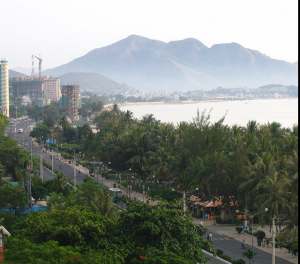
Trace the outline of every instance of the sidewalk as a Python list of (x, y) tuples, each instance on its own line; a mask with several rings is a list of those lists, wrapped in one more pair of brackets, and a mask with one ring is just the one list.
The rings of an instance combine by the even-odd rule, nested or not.
[[(143, 202), (144, 200), (145, 204), (150, 196), (146, 195), (147, 194), (143, 195), (142, 193), (135, 192), (137, 191), (131, 189), (129, 193), (127, 189), (127, 188), (119, 184), (114, 181), (108, 180), (99, 176), (99, 182), (109, 188), (113, 188), (114, 184), (116, 184), (116, 187), (122, 190), (123, 191), (123, 195), (130, 198), (133, 201), (136, 193), (137, 199), (138, 201)], [(153, 199), (151, 196), (151, 201), (150, 205), (156, 205), (157, 203), (157, 201), (153, 201)]]
[[(204, 228), (208, 228), (212, 231), (220, 235), (223, 235), (236, 240), (242, 243), (243, 239), (245, 239), (248, 246), (249, 248), (252, 243), (252, 236), (249, 234), (240, 234), (235, 230), (236, 226), (234, 225), (222, 225), (218, 224), (214, 225), (214, 220), (207, 220), (203, 222)], [(292, 263), (298, 263), (298, 255), (296, 256), (292, 255), (292, 253), (289, 253), (287, 249), (283, 248), (282, 249), (278, 248), (275, 249), (276, 255), (276, 257), (279, 257)], [(269, 247), (258, 246), (256, 237), (253, 238), (254, 243), (254, 247), (259, 250), (272, 254), (272, 246), (270, 243)], [(261, 228), (261, 230), (265, 232), (267, 237), (272, 237), (269, 233), (269, 229), (268, 227)], [(201, 219), (196, 219), (194, 218), (193, 222), (198, 225), (199, 225)], [(257, 228), (258, 230), (258, 226), (254, 225), (254, 229)]]

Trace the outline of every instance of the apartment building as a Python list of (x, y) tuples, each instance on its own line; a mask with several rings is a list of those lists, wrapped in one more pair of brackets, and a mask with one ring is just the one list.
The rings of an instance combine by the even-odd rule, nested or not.
[(8, 60), (3, 58), (4, 59), (0, 59), (0, 113), (6, 115), (8, 118), (9, 116), (9, 77)]

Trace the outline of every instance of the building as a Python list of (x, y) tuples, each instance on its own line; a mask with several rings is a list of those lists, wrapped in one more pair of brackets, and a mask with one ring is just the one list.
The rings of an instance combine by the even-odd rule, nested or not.
[(80, 89), (79, 85), (64, 85), (62, 86), (61, 87), (61, 92), (60, 105), (63, 110), (63, 111), (67, 117), (68, 116), (72, 121), (73, 122), (79, 121), (79, 118), (78, 111), (82, 106), (82, 99), (80, 95)]
[[(55, 78), (49, 78), (49, 76), (45, 76), (48, 78), (44, 78), (44, 90), (46, 95), (46, 99), (49, 101), (59, 101), (61, 96), (60, 84), (60, 80)], [(43, 77), (45, 77), (44, 75)]]
[(49, 76), (42, 76), (41, 78), (35, 77), (21, 76), (19, 77), (10, 78), (9, 83), (10, 89), (10, 93), (16, 97), (23, 96), (28, 96), (32, 101), (37, 103), (41, 106), (51, 102), (52, 101), (58, 101), (61, 95), (60, 86), (60, 80), (55, 78), (49, 78)]
[(6, 59), (0, 59), (0, 113), (5, 115), (5, 116), (9, 117), (9, 79), (8, 60)]

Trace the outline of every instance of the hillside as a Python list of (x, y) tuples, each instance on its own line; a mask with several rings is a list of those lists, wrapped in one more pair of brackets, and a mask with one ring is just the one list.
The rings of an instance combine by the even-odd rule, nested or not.
[(94, 92), (98, 94), (112, 94), (123, 93), (131, 89), (130, 87), (124, 84), (120, 84), (102, 75), (97, 73), (85, 72), (74, 72), (70, 73), (64, 74), (58, 77), (61, 81), (61, 85), (68, 84), (76, 84), (80, 85), (80, 90), (83, 91), (89, 91)]
[(138, 36), (132, 35), (127, 38), (108, 46), (92, 50), (85, 55), (59, 67), (45, 71), (43, 74), (58, 76), (71, 72), (92, 72), (101, 74), (120, 83), (125, 83), (142, 91), (156, 91), (164, 89), (171, 91), (184, 91), (196, 89), (208, 90), (219, 86), (226, 87), (236, 87), (241, 86), (256, 87), (273, 83), (280, 83), (284, 85), (292, 85), (298, 83), (298, 64), (273, 59), (257, 51), (245, 48), (237, 43), (217, 44), (209, 48), (199, 41), (195, 39), (188, 39), (166, 43), (161, 41), (153, 40)]
[(13, 70), (9, 70), (9, 78), (17, 77), (26, 75), (24, 74)]

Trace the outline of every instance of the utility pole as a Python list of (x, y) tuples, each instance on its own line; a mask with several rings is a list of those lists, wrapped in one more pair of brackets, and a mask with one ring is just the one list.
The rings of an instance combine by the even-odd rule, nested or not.
[(30, 170), (32, 171), (33, 169), (33, 167), (32, 154), (33, 156), (32, 151), (33, 139), (31, 139), (31, 166)]
[(32, 201), (31, 186), (31, 175), (29, 166), (27, 166), (27, 198), (30, 208), (32, 208)]
[(185, 201), (186, 195), (185, 191), (183, 191), (183, 206), (184, 216), (186, 213), (186, 205)]
[(76, 187), (76, 166), (75, 153), (75, 149), (73, 150), (74, 152), (74, 187)]
[(16, 120), (17, 118), (17, 109), (20, 107), (16, 106), (14, 107), (16, 110)]
[(244, 232), (246, 232), (248, 228), (247, 217), (248, 212), (247, 209), (247, 194), (245, 194), (246, 203), (245, 206), (245, 214), (244, 227), (246, 227)]
[(277, 263), (275, 261), (275, 219), (278, 217), (274, 216), (272, 219), (272, 264), (273, 264)]
[[(51, 154), (52, 162), (52, 178), (54, 176), (53, 169), (54, 158), (53, 153), (53, 148), (51, 151), (52, 156)], [(52, 132), (52, 145), (54, 143), (53, 140), (53, 129)]]
[(43, 146), (41, 143), (40, 150), (40, 175), (42, 182), (43, 180), (43, 153), (42, 155), (43, 150)]

